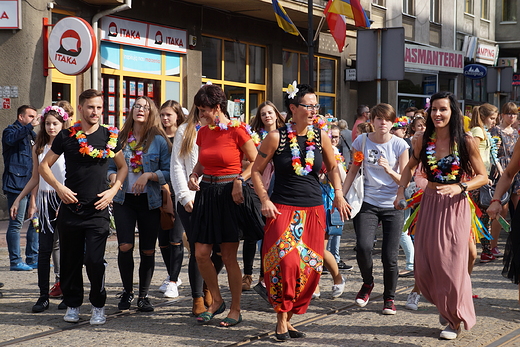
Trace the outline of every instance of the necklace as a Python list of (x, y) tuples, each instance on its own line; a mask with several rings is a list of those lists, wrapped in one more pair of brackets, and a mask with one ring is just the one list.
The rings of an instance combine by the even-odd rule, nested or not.
[(445, 175), (443, 173), (438, 166), (438, 161), (435, 156), (436, 142), (436, 135), (434, 131), (430, 137), (427, 146), (426, 150), (427, 158), (427, 162), (433, 175), (437, 180), (441, 182), (450, 181), (455, 181), (457, 176), (459, 172), (460, 167), (459, 156), (456, 143), (453, 149), (453, 158), (451, 165), (451, 172)]
[(90, 144), (89, 146), (86, 136), (81, 127), (81, 120), (78, 120), (74, 125), (69, 128), (70, 133), (69, 137), (75, 136), (80, 146), (79, 151), (82, 155), (88, 155), (94, 158), (113, 158), (116, 154), (112, 151), (116, 148), (118, 135), (119, 130), (115, 127), (111, 127), (107, 125), (100, 125), (108, 129), (110, 133), (109, 138), (106, 145), (106, 148), (102, 150), (93, 148)]
[(257, 131), (259, 132), (253, 131), (251, 131), (251, 137), (256, 147), (258, 147), (263, 140), (264, 140), (268, 133), (267, 131), (262, 128)]
[(137, 142), (135, 136), (134, 136), (132, 131), (130, 131), (129, 134), (128, 139), (128, 143), (129, 147), (133, 154), (133, 155), (130, 159), (130, 167), (132, 168), (132, 172), (137, 173), (143, 170), (142, 159), (142, 151), (143, 147), (141, 146), (137, 147)]
[(497, 163), (498, 161), (498, 149), (497, 142), (501, 139), (497, 136), (493, 136), (492, 137), (486, 126), (485, 130), (487, 138), (490, 144), (490, 151), (491, 159), (493, 163)]
[(314, 139), (315, 135), (313, 126), (311, 125), (307, 126), (307, 132), (306, 134), (307, 138), (306, 142), (307, 146), (306, 148), (305, 167), (302, 166), (300, 156), (301, 151), (298, 143), (296, 131), (292, 130), (292, 124), (287, 122), (286, 127), (287, 125), (288, 136), (290, 140), (290, 146), (292, 157), (292, 165), (294, 170), (297, 175), (302, 176), (306, 176), (312, 171), (314, 163), (314, 154), (315, 144)]

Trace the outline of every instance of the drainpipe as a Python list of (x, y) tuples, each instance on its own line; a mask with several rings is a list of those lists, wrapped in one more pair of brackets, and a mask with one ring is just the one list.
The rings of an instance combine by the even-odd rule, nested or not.
[(131, 8), (132, 4), (132, 0), (125, 0), (125, 3), (114, 8), (103, 11), (95, 14), (92, 20), (93, 25), (92, 25), (94, 33), (96, 37), (98, 52), (96, 53), (93, 61), (91, 75), (92, 73), (92, 88), (97, 90), (99, 87), (100, 76), (99, 69), (99, 51), (100, 41), (98, 35), (98, 30), (99, 20), (103, 17), (114, 13), (123, 11)]

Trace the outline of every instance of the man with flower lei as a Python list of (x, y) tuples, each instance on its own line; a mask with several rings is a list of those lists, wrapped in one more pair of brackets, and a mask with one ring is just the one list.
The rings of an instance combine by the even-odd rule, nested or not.
[[(285, 100), (289, 123), (284, 127), (269, 133), (262, 143), (252, 169), (252, 178), (255, 189), (262, 203), (262, 214), (267, 218), (262, 251), (266, 288), (269, 300), (277, 314), (275, 337), (279, 340), (304, 337), (305, 333), (296, 330), (290, 323), (293, 314), (302, 314), (306, 311), (313, 293), (319, 281), (323, 265), (324, 239), (326, 221), (318, 175), (324, 161), (334, 189), (341, 192), (341, 183), (330, 139), (325, 131), (319, 130), (313, 126), (319, 106), (317, 102), (317, 97), (311, 86), (294, 82), (287, 89)], [(262, 172), (272, 159), (276, 171), (273, 194), (269, 196), (262, 180)], [(347, 204), (341, 193), (335, 195), (333, 207), (338, 209), (343, 219), (347, 219)]]
[[(118, 128), (103, 126), (99, 124), (103, 111), (103, 101), (102, 92), (90, 88), (79, 95), (78, 115), (82, 118), (69, 129), (62, 130), (55, 139), (51, 148), (40, 165), (40, 174), (56, 191), (63, 203), (57, 218), (57, 228), (60, 234), (61, 265), (61, 286), (67, 311), (63, 319), (68, 322), (78, 322), (80, 307), (83, 301), (83, 291), (82, 268), (84, 263), (91, 283), (90, 297), (92, 311), (91, 324), (104, 324), (106, 320), (104, 313), (106, 294), (104, 286), (104, 276), (105, 270), (104, 253), (109, 230), (109, 216), (108, 207), (121, 186), (127, 174), (128, 169), (117, 138)], [(63, 153), (66, 167), (65, 185), (59, 183), (52, 173), (51, 167)], [(107, 189), (106, 176), (110, 157), (115, 161), (118, 170), (115, 183)]]

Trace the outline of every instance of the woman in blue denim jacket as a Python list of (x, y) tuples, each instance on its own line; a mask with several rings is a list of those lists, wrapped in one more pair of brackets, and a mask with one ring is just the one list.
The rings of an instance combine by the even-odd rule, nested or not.
[[(129, 309), (134, 297), (133, 290), (133, 279), (134, 267), (133, 252), (135, 241), (135, 229), (136, 223), (139, 230), (139, 251), (140, 255), (139, 276), (138, 310), (151, 313), (154, 309), (147, 296), (154, 270), (154, 256), (157, 238), (160, 227), (160, 212), (159, 208), (162, 204), (161, 186), (170, 181), (170, 160), (171, 144), (161, 127), (158, 110), (153, 100), (147, 97), (138, 97), (135, 102), (119, 136), (127, 164), (129, 168), (129, 173), (121, 189), (115, 197), (113, 210), (117, 232), (117, 237), (119, 246), (118, 265), (124, 288), (118, 306), (120, 310)], [(108, 172), (109, 180), (115, 179), (115, 166), (112, 162)]]

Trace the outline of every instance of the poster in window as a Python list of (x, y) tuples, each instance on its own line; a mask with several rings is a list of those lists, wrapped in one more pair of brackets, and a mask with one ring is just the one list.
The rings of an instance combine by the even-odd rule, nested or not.
[(108, 89), (108, 93), (112, 94), (115, 93), (115, 79), (111, 78), (109, 78)]
[(138, 96), (144, 96), (144, 83), (142, 82), (138, 82), (138, 89), (137, 87)]
[(127, 91), (127, 82), (125, 79), (123, 82), (123, 95), (126, 95)]
[(135, 98), (129, 98), (129, 101), (128, 106), (129, 104), (128, 112), (130, 111), (133, 106), (135, 102)]
[(113, 96), (109, 96), (108, 99), (108, 111), (111, 112), (115, 112), (115, 97)]
[(109, 125), (114, 126), (116, 126), (115, 121), (115, 115), (108, 115), (108, 121)]
[(131, 96), (135, 96), (136, 94), (136, 82), (134, 81), (129, 81), (129, 90), (130, 88), (129, 95)]
[(151, 98), (155, 97), (154, 96), (154, 87), (153, 83), (148, 83), (147, 86), (147, 96)]
[(123, 104), (123, 113), (124, 113), (128, 112), (126, 100), (126, 97), (123, 97), (122, 106)]

